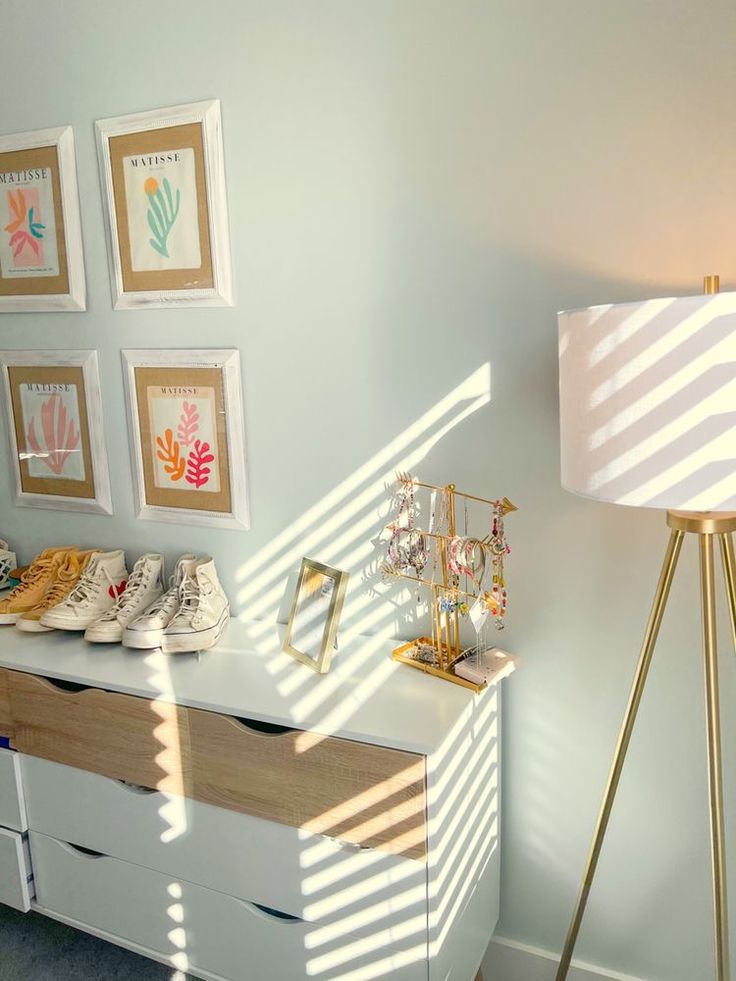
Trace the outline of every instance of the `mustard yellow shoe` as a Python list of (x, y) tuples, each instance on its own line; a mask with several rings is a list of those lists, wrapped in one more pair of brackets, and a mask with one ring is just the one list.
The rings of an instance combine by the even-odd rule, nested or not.
[(26, 632), (46, 632), (55, 628), (45, 626), (40, 623), (41, 616), (51, 608), (65, 599), (78, 582), (90, 558), (96, 550), (71, 550), (59, 567), (55, 579), (47, 589), (41, 601), (29, 611), (19, 614), (16, 623), (17, 628)]
[(47, 549), (34, 559), (22, 577), (21, 582), (6, 598), (0, 601), (0, 625), (14, 624), (20, 614), (28, 611), (41, 602), (47, 590), (55, 580), (59, 569), (72, 549), (68, 547)]

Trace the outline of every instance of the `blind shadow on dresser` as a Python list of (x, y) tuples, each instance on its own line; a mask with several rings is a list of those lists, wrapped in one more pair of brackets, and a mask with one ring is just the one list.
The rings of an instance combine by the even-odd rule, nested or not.
[[(455, 706), (428, 750), (397, 748), (388, 737), (380, 745), (349, 738), (351, 721), (367, 703), (385, 701), (391, 713), (401, 713), (390, 697), (396, 671), (414, 673), (390, 660), (391, 636), (422, 631), (422, 617), (380, 585), (381, 552), (371, 543), (387, 520), (383, 505), (395, 471), (414, 471), (434, 446), (490, 401), (490, 365), (484, 365), (454, 388), (242, 567), (238, 602), (256, 621), (247, 625), (248, 656), (255, 656), (282, 700), (288, 725), (266, 729), (255, 721), (177, 705), (177, 673), (185, 662), (154, 653), (145, 657), (153, 700), (101, 691), (64, 693), (62, 711), (72, 720), (87, 712), (89, 742), (52, 740), (28, 758), (26, 779), (57, 800), (47, 827), (39, 820), (32, 845), (44, 907), (65, 906), (69, 920), (93, 926), (101, 935), (125, 939), (182, 972), (192, 971), (213, 981), (360, 981), (383, 977), (395, 981), (472, 980), (497, 914), (499, 691), (477, 697), (416, 672), (416, 684)], [(351, 572), (352, 587), (345, 601), (338, 651), (330, 673), (320, 678), (282, 653), (274, 623), (285, 576), (307, 552)], [(49, 695), (32, 687), (18, 695), (18, 706)]]

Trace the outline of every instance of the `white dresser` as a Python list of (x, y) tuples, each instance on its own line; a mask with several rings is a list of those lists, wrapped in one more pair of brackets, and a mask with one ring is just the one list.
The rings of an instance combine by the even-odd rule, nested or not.
[(391, 640), (356, 637), (336, 656), (331, 673), (320, 677), (281, 653), (277, 628), (233, 621), (219, 648), (206, 654), (174, 657), (85, 644), (77, 635), (0, 633), (0, 730), (14, 750), (0, 749), (0, 901), (25, 911), (30, 908), (204, 979), (223, 981), (358, 981), (379, 978), (412, 981), (473, 981), (496, 924), (499, 898), (499, 751), (500, 685), (478, 696), (390, 661)]

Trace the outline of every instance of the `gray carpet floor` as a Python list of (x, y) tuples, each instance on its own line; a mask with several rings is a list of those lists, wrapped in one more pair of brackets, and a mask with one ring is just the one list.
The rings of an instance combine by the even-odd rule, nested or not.
[(22, 914), (0, 904), (0, 981), (195, 981), (181, 973), (103, 941), (34, 913)]

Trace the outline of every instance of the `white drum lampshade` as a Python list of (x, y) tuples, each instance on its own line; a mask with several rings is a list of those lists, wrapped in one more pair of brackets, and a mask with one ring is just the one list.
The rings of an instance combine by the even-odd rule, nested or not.
[(559, 345), (562, 485), (568, 490), (596, 499), (624, 505), (694, 511), (736, 511), (736, 293), (723, 293), (599, 306), (559, 313)]

